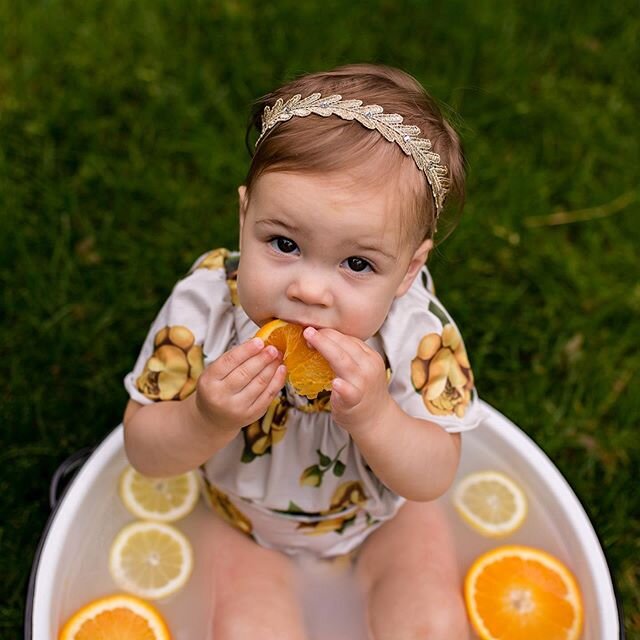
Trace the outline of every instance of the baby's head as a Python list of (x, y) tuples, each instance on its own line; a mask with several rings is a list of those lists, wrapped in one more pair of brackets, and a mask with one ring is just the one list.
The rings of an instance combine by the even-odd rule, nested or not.
[[(333, 116), (309, 115), (278, 123), (263, 136), (255, 150), (245, 183), (249, 196), (256, 180), (266, 172), (275, 171), (321, 175), (332, 173), (355, 177), (361, 185), (379, 187), (382, 183), (397, 193), (401, 210), (399, 221), (409, 240), (417, 242), (433, 237), (437, 226), (451, 228), (451, 221), (443, 220), (448, 213), (436, 207), (438, 193), (434, 193), (424, 172), (419, 169), (413, 157), (406, 155), (399, 145), (388, 141), (377, 131), (373, 131), (358, 123)], [(459, 139), (433, 99), (413, 77), (398, 69), (370, 64), (357, 64), (340, 67), (331, 71), (303, 75), (255, 102), (248, 135), (253, 128), (260, 134), (265, 107), (272, 108), (279, 98), (285, 102), (298, 93), (303, 99), (317, 92), (323, 97), (338, 94), (345, 100), (361, 100), (363, 105), (380, 105), (386, 114), (400, 114), (403, 118), (403, 125), (417, 126), (420, 130), (419, 137), (430, 141), (434, 152), (440, 156), (440, 165), (447, 170), (446, 180), (447, 186), (446, 201), (461, 205), (464, 199), (464, 159)]]
[[(370, 65), (350, 65), (334, 71), (305, 75), (258, 101), (252, 122), (261, 134), (244, 186), (240, 187), (240, 247), (242, 254), (238, 275), (238, 292), (241, 304), (254, 323), (261, 325), (275, 317), (302, 324), (333, 328), (365, 340), (381, 327), (394, 299), (405, 294), (430, 251), (436, 226), (442, 219), (445, 194), (462, 201), (464, 176), (463, 159), (458, 138), (433, 101), (413, 78), (398, 70)], [(360, 123), (344, 118), (354, 111), (346, 100), (360, 100), (363, 105), (379, 105), (386, 114), (401, 114), (403, 126), (420, 128), (400, 130), (396, 125), (383, 138), (380, 113), (374, 127), (366, 109)], [(295, 95), (307, 98), (315, 93), (327, 98), (338, 93), (343, 99), (329, 107), (313, 103), (329, 110), (326, 116), (297, 111), (292, 117), (284, 111), (277, 119), (278, 109)], [(410, 155), (402, 151), (402, 139)]]

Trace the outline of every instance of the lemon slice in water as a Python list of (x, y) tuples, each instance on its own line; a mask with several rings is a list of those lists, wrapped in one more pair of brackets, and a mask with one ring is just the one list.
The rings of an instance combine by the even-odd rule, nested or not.
[(173, 526), (163, 523), (147, 521), (137, 521), (125, 526), (117, 535), (112, 544), (109, 556), (109, 568), (112, 578), (119, 587), (135, 595), (152, 600), (164, 598), (175, 593), (185, 585), (193, 571), (193, 552), (191, 544), (185, 536)]
[(199, 497), (199, 485), (195, 472), (190, 472), (177, 476), (165, 478), (150, 478), (142, 475), (129, 465), (121, 475), (119, 483), (119, 495), (126, 508), (134, 515), (139, 518), (161, 522), (173, 522), (185, 517), (194, 509)]
[(517, 530), (523, 523), (527, 514), (527, 500), (524, 492), (513, 480), (503, 473), (497, 471), (487, 470), (472, 473), (464, 477), (455, 487), (453, 495), (453, 504), (463, 519), (473, 528), (481, 534), (490, 537), (498, 537), (507, 535)]

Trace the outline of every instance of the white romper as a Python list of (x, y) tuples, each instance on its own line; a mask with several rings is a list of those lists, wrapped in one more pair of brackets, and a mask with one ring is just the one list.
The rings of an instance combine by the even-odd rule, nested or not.
[[(395, 515), (405, 500), (387, 488), (373, 473), (346, 431), (332, 421), (328, 392), (314, 400), (299, 396), (287, 385), (260, 420), (243, 428), (235, 438), (200, 468), (205, 498), (220, 516), (264, 546), (294, 555), (308, 552), (324, 558), (344, 554), (356, 549), (373, 530)], [(220, 249), (201, 255), (185, 278), (179, 281), (152, 324), (134, 368), (124, 381), (131, 398), (140, 404), (183, 399), (195, 390), (195, 383), (203, 368), (235, 345), (252, 337), (258, 329), (237, 303), (236, 276), (239, 254)], [(476, 427), (482, 417), (465, 348), (456, 326), (434, 294), (431, 278), (425, 266), (405, 295), (395, 300), (381, 329), (368, 343), (386, 359), (390, 393), (407, 414), (439, 424), (448, 432), (460, 432)]]

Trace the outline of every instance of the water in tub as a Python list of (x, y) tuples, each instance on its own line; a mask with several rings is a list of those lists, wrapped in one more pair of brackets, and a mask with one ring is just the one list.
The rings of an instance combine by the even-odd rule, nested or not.
[[(122, 451), (99, 480), (101, 495), (91, 497), (82, 508), (82, 521), (77, 519), (72, 536), (74, 542), (67, 541), (68, 555), (64, 572), (66, 578), (61, 586), (59, 620), (60, 624), (78, 608), (92, 599), (117, 591), (108, 571), (108, 552), (113, 539), (122, 526), (134, 519), (125, 509), (117, 494), (117, 479), (127, 463)], [(462, 577), (475, 558), (485, 551), (503, 543), (526, 544), (543, 548), (560, 558), (569, 558), (570, 554), (554, 525), (554, 515), (537, 500), (533, 488), (519, 474), (519, 469), (513, 468), (485, 445), (480, 437), (466, 439), (458, 477), (483, 468), (501, 470), (516, 480), (526, 491), (529, 503), (528, 517), (521, 529), (505, 538), (494, 540), (482, 537), (462, 522), (451, 504), (450, 493), (441, 498), (449, 516), (459, 552), (459, 562)], [(300, 596), (309, 630), (310, 640), (323, 640), (322, 629), (326, 629), (326, 620), (331, 619), (331, 640), (366, 640), (361, 601), (349, 573), (321, 563), (317, 564), (307, 559), (300, 561)], [(216, 543), (207, 534), (207, 520), (212, 516), (201, 502), (189, 516), (175, 524), (192, 541), (196, 561), (193, 575), (183, 590), (169, 598), (154, 603), (168, 621), (174, 640), (213, 639), (211, 602), (212, 582), (207, 570), (211, 553)], [(590, 640), (588, 623), (583, 638)]]

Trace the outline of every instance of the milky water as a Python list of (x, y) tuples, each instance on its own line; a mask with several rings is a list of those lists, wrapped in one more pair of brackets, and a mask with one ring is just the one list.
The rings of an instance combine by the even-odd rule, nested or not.
[[(108, 554), (111, 543), (120, 528), (134, 519), (121, 504), (116, 491), (118, 477), (127, 463), (121, 448), (99, 476), (95, 489), (84, 500), (65, 539), (65, 548), (58, 559), (55, 602), (52, 607), (51, 638), (55, 638), (60, 624), (78, 608), (92, 599), (118, 591), (108, 572)], [(472, 561), (481, 553), (500, 544), (509, 543), (526, 544), (542, 548), (563, 560), (580, 577), (579, 560), (571, 555), (571, 540), (560, 534), (558, 527), (562, 525), (561, 508), (541, 499), (535, 493), (540, 490), (533, 471), (516, 456), (507, 461), (480, 438), (466, 436), (458, 478), (474, 470), (495, 469), (504, 471), (520, 483), (528, 494), (529, 510), (526, 522), (519, 531), (498, 541), (484, 538), (470, 529), (460, 519), (452, 506), (449, 493), (442, 497), (441, 501), (450, 519), (458, 550), (461, 575), (465, 573)], [(310, 640), (366, 640), (361, 601), (348, 570), (341, 570), (332, 565), (305, 560), (299, 562), (300, 600), (304, 610)], [(212, 613), (213, 587), (208, 568), (216, 543), (208, 533), (208, 524), (212, 514), (200, 503), (193, 513), (175, 525), (185, 533), (193, 544), (196, 559), (194, 573), (185, 588), (170, 598), (154, 603), (167, 620), (175, 640), (212, 640)], [(596, 640), (587, 618), (583, 640)]]
[[(108, 572), (108, 554), (111, 543), (122, 526), (134, 520), (122, 505), (116, 491), (118, 476), (127, 464), (124, 455), (119, 455), (100, 478), (101, 500), (89, 502), (82, 510), (82, 518), (75, 521), (73, 529), (74, 542), (67, 544), (69, 552), (60, 569), (63, 576), (59, 598), (58, 619), (61, 623), (77, 609), (90, 600), (119, 591)], [(211, 566), (212, 555), (216, 548), (216, 541), (207, 533), (212, 515), (204, 504), (200, 503), (189, 516), (173, 525), (186, 534), (194, 548), (195, 561), (194, 571), (188, 583), (181, 591), (166, 599), (154, 603), (166, 619), (175, 640), (213, 640), (212, 625), (213, 582), (207, 567)], [(298, 572), (299, 595), (309, 629), (326, 629), (327, 621), (331, 620), (331, 640), (366, 640), (360, 598), (349, 572), (337, 567), (332, 563), (319, 562), (300, 558)], [(324, 638), (313, 631), (309, 640)]]

